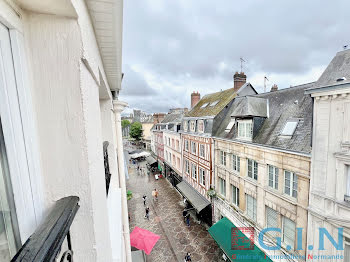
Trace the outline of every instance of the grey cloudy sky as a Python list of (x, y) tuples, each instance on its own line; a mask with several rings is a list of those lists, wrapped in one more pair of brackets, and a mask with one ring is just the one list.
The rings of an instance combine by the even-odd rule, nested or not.
[(243, 70), (247, 75), (247, 79), (259, 93), (263, 92), (264, 76), (269, 77), (268, 91), (273, 83), (282, 88), (317, 80), (320, 75), (337, 51), (342, 50), (342, 46), (350, 43), (350, 25), (349, 20), (350, 0), (319, 1), (311, 0), (288, 0), (284, 1), (270, 0), (247, 0), (243, 1), (225, 0), (126, 0), (124, 4), (123, 64), (124, 78), (120, 95), (120, 99), (129, 103), (128, 113), (133, 107), (150, 113), (159, 112), (167, 112), (170, 107), (190, 107), (190, 95), (192, 91), (198, 91), (203, 95), (233, 87), (232, 74), (240, 69), (240, 56), (246, 60)]

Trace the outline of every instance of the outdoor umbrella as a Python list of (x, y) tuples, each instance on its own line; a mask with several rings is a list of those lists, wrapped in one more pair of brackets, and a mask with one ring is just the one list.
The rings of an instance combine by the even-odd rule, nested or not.
[(136, 226), (130, 235), (130, 240), (131, 246), (132, 246), (140, 250), (144, 250), (147, 255), (149, 255), (157, 241), (159, 240), (160, 236), (153, 233), (147, 230), (137, 227)]

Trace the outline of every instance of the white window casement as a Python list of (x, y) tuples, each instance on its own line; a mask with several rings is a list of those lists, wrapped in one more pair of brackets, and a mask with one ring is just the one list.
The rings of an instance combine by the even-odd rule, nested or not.
[(220, 161), (221, 165), (227, 166), (226, 165), (226, 152), (222, 151), (220, 151)]
[[(278, 227), (278, 212), (271, 208), (266, 206), (266, 227), (269, 228), (274, 228)], [(278, 232), (273, 231), (269, 231), (271, 232), (270, 234), (274, 236), (278, 236)]]
[(346, 174), (345, 174), (346, 187), (345, 191), (344, 200), (350, 202), (350, 165), (345, 165), (345, 170)]
[(190, 171), (189, 165), (189, 161), (187, 160), (185, 160), (185, 172), (188, 176)]
[(231, 203), (237, 206), (239, 206), (239, 188), (235, 187), (237, 186), (231, 185), (231, 192), (232, 196)]
[(285, 188), (284, 193), (295, 198), (297, 198), (298, 182), (297, 176), (295, 173), (288, 171), (284, 171), (285, 179)]
[(168, 146), (171, 147), (170, 140), (169, 136), (168, 139)]
[(196, 164), (192, 163), (191, 166), (192, 178), (196, 180), (197, 180), (197, 168)]
[(277, 167), (270, 165), (268, 165), (268, 183), (269, 187), (273, 188), (277, 190), (278, 190), (278, 181), (279, 169)]
[(257, 180), (258, 176), (258, 163), (256, 161), (249, 159), (247, 159), (248, 169), (247, 168), (248, 176), (249, 177), (253, 179)]
[(191, 152), (192, 154), (196, 154), (196, 142), (191, 141)]
[(187, 133), (188, 129), (188, 121), (184, 121), (183, 124), (184, 128), (184, 132), (185, 130)]
[(200, 168), (199, 169), (199, 181), (202, 186), (205, 186), (205, 177), (206, 171), (204, 169)]
[(253, 135), (253, 127), (252, 120), (238, 120), (238, 134), (237, 138), (240, 139), (247, 140), (251, 140)]
[(200, 144), (199, 147), (199, 156), (203, 158), (205, 157), (205, 145), (204, 144)]
[(187, 140), (185, 140), (185, 151), (187, 151), (188, 153), (189, 149), (189, 141)]
[(282, 240), (285, 245), (289, 245), (290, 246), (292, 250), (294, 250), (295, 236), (296, 227), (295, 222), (294, 222), (286, 217), (283, 217), (283, 223), (282, 236)]
[(284, 136), (291, 136), (293, 135), (298, 123), (297, 119), (292, 121), (288, 121), (286, 122), (284, 127), (281, 132), (281, 135)]
[(240, 157), (239, 157), (236, 155), (232, 155), (232, 166), (234, 171), (240, 172)]
[(222, 196), (226, 197), (226, 181), (223, 179), (219, 177), (218, 180), (219, 178), (219, 192)]
[(195, 132), (196, 121), (195, 120), (191, 120), (193, 121), (190, 121), (190, 130), (191, 132)]
[(256, 199), (253, 197), (249, 195), (246, 195), (247, 205), (247, 212), (246, 212), (248, 217), (252, 219), (252, 220), (256, 222), (257, 220), (257, 206)]
[(204, 133), (204, 120), (199, 120), (198, 123), (198, 132), (203, 133)]

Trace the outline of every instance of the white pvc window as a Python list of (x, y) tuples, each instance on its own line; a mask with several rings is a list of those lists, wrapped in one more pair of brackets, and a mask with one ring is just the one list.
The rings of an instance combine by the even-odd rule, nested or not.
[(226, 166), (226, 152), (222, 151), (220, 151), (220, 156), (221, 164), (225, 166)]
[(219, 179), (219, 191), (220, 189), (219, 193), (223, 196), (225, 197), (226, 195), (226, 181), (224, 179), (220, 178)]
[(185, 149), (188, 153), (189, 149), (189, 141), (187, 140), (185, 140)]
[(256, 199), (253, 197), (249, 195), (246, 195), (247, 203), (247, 216), (251, 218), (252, 220), (256, 222), (257, 220), (257, 208)]
[(192, 171), (192, 178), (196, 180), (197, 178), (197, 168), (196, 164), (191, 163), (193, 164), (191, 164), (192, 168), (191, 167)]
[(241, 139), (252, 139), (253, 132), (252, 127), (253, 127), (251, 119), (246, 121), (238, 121), (238, 138)]
[(205, 170), (201, 168), (199, 168), (199, 173), (200, 177), (199, 175), (200, 184), (203, 186), (205, 186)]
[(209, 104), (210, 103), (205, 103), (200, 107), (203, 108), (204, 108), (208, 106)]
[(192, 141), (191, 142), (191, 150), (192, 154), (196, 154), (196, 143)]
[(203, 157), (204, 159), (205, 155), (205, 145), (201, 144), (199, 146), (199, 153), (200, 157)]
[(270, 165), (268, 165), (269, 184), (269, 187), (273, 188), (277, 190), (278, 188), (278, 181), (279, 169), (277, 167)]
[(248, 177), (252, 178), (256, 180), (257, 180), (258, 176), (258, 163), (256, 161), (249, 159), (247, 159), (248, 167)]
[(225, 130), (225, 132), (229, 132), (231, 130), (235, 123), (235, 119), (231, 119), (231, 120), (227, 126)]
[(209, 105), (212, 106), (216, 106), (219, 102), (221, 100), (217, 100), (213, 102)]
[(204, 121), (203, 120), (199, 120), (198, 123), (198, 132), (199, 132), (203, 133), (204, 131)]
[(189, 168), (190, 170), (189, 165), (189, 161), (187, 160), (185, 160), (185, 170), (186, 174), (189, 174), (190, 171)]
[(235, 187), (237, 186), (231, 185), (231, 189), (232, 199), (231, 198), (232, 204), (233, 204), (237, 206), (239, 206), (239, 188)]
[(292, 250), (293, 249), (294, 249), (295, 236), (295, 232), (296, 228), (295, 222), (285, 217), (283, 217), (283, 238), (282, 240), (285, 244), (290, 246)]
[(295, 198), (297, 198), (298, 181), (297, 176), (295, 173), (288, 171), (286, 171), (284, 172), (285, 176), (285, 194), (286, 194)]
[(187, 131), (188, 129), (188, 121), (184, 121), (183, 123), (184, 127), (184, 131)]
[(193, 132), (195, 131), (195, 121), (190, 121), (190, 131)]
[(232, 155), (233, 170), (238, 171), (236, 172), (240, 172), (240, 157), (239, 157), (236, 155)]
[(293, 135), (298, 123), (298, 121), (287, 121), (283, 129), (282, 130), (281, 135), (290, 136), (292, 136)]

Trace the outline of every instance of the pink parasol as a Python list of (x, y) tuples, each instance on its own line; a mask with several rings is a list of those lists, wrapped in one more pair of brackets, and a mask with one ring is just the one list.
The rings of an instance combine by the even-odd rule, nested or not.
[(149, 231), (148, 230), (137, 227), (136, 226), (130, 235), (130, 240), (131, 246), (132, 246), (140, 250), (144, 250), (148, 256), (151, 252), (154, 246), (157, 242), (159, 240), (160, 236)]

